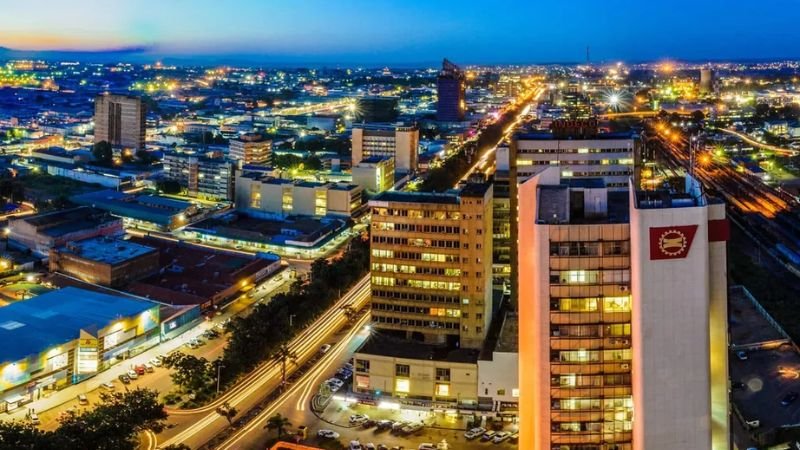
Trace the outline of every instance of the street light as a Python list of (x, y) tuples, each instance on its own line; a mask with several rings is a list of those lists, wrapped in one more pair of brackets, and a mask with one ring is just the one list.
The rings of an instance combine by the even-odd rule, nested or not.
[(217, 396), (219, 395), (220, 387), (221, 370), (224, 366), (223, 365), (218, 363), (217, 366), (217, 373), (216, 392)]

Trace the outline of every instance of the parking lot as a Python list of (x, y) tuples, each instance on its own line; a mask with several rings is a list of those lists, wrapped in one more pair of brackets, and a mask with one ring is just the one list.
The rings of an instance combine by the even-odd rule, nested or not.
[[(746, 360), (740, 360), (735, 354), (731, 356), (730, 368), (732, 387), (732, 398), (746, 421), (759, 420), (761, 428), (771, 428), (800, 423), (800, 399), (793, 400), (787, 405), (782, 405), (782, 401), (792, 392), (800, 393), (800, 357), (793, 347), (786, 345), (782, 349), (749, 351)], [(735, 386), (740, 381), (744, 386)]]

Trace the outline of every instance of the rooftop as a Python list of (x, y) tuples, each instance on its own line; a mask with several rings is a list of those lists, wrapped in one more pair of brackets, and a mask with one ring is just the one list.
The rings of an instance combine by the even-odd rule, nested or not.
[(53, 347), (78, 339), (80, 330), (94, 332), (121, 318), (135, 316), (152, 308), (156, 305), (150, 302), (100, 293), (72, 287), (68, 287), (34, 297), (26, 301), (15, 303), (0, 309), (0, 341), (15, 344), (0, 346), (0, 361), (7, 362), (18, 361), (29, 356), (38, 354)]
[(119, 220), (100, 209), (84, 206), (81, 207), (46, 213), (24, 218), (12, 219), (12, 221), (22, 221), (27, 223), (33, 227), (39, 232), (52, 237), (59, 237), (80, 230), (97, 227), (99, 225)]
[(616, 132), (602, 133), (589, 137), (584, 138), (562, 137), (555, 135), (551, 132), (545, 131), (534, 131), (536, 132), (519, 133), (514, 136), (516, 140), (558, 140), (581, 141), (610, 140), (633, 139), (635, 135), (631, 132)]
[(453, 362), (458, 363), (478, 363), (479, 350), (437, 346), (416, 341), (401, 339), (385, 335), (379, 332), (374, 332), (356, 353), (359, 353), (409, 359), (418, 359)]
[(112, 190), (101, 190), (103, 191), (92, 192), (75, 196), (71, 198), (74, 202), (99, 208), (121, 216), (134, 218), (164, 225), (169, 224), (174, 216), (182, 213), (191, 207), (191, 203), (152, 195), (137, 196)]
[(73, 254), (85, 259), (113, 265), (135, 258), (145, 254), (158, 251), (155, 248), (142, 245), (123, 239), (107, 237), (97, 237), (71, 243), (58, 249), (59, 252)]

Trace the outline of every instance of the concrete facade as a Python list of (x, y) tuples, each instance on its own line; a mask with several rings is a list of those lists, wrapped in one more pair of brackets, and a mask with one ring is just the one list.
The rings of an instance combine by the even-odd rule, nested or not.
[(395, 170), (404, 173), (416, 171), (418, 164), (419, 129), (416, 125), (410, 126), (403, 126), (371, 124), (355, 124), (352, 129), (352, 165), (354, 166), (364, 160), (375, 156), (388, 157), (393, 157), (395, 161)]
[(130, 96), (105, 94), (95, 97), (95, 112), (94, 119), (95, 123), (94, 138), (95, 144), (103, 141), (107, 142), (113, 146), (138, 150), (145, 150), (146, 124), (146, 110), (140, 98)]

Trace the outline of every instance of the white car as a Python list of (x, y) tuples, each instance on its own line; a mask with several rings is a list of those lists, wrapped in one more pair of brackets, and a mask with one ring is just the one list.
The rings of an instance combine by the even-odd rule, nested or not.
[(360, 424), (368, 420), (369, 420), (369, 416), (365, 414), (355, 414), (350, 416), (349, 421), (351, 425)]
[(112, 381), (108, 381), (101, 384), (100, 387), (105, 390), (111, 391), (115, 390), (115, 386)]
[(498, 433), (493, 437), (492, 441), (494, 444), (498, 444), (503, 442), (509, 439), (509, 438), (511, 434), (512, 433), (503, 431)]
[(470, 440), (475, 439), (483, 435), (486, 431), (487, 430), (481, 427), (477, 427), (471, 429), (467, 431), (464, 435), (467, 440)]
[(332, 386), (336, 386), (340, 388), (344, 385), (343, 381), (337, 378), (331, 378), (327, 380), (326, 381), (327, 384)]
[(38, 415), (34, 412), (31, 412), (29, 415), (29, 419), (32, 424), (35, 425), (39, 425), (41, 422)]
[(437, 450), (437, 448), (434, 444), (430, 443), (423, 443), (418, 445), (418, 450)]
[(354, 440), (350, 442), (349, 446), (349, 450), (364, 450), (359, 441), (355, 440)]
[(322, 429), (317, 432), (318, 437), (329, 439), (338, 439), (340, 436), (340, 434), (332, 430), (326, 429)]
[(149, 360), (149, 364), (150, 364), (155, 367), (160, 367), (162, 366), (162, 362), (160, 359), (156, 358), (153, 358)]
[(325, 353), (326, 353), (331, 349), (331, 345), (329, 344), (325, 344), (320, 347), (320, 352), (324, 354)]
[(139, 378), (139, 376), (135, 370), (129, 370), (127, 373), (128, 377), (132, 380), (135, 380)]

